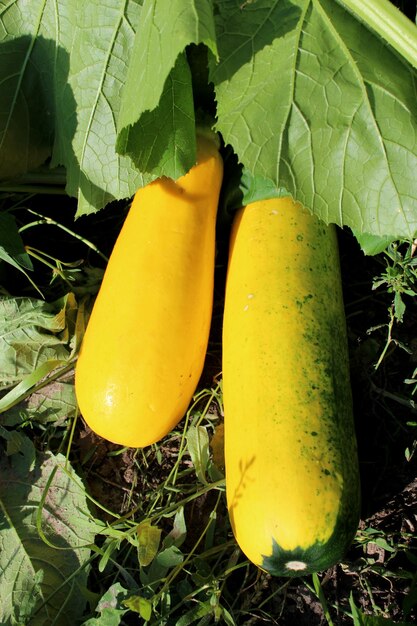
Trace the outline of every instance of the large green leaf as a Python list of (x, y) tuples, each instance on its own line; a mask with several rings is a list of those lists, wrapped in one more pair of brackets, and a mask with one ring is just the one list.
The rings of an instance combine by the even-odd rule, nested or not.
[[(86, 586), (88, 573), (89, 545), (93, 542), (96, 528), (90, 521), (85, 491), (70, 465), (62, 455), (45, 454), (36, 456), (28, 439), (21, 439), (19, 452), (16, 440), (12, 451), (8, 440), (8, 457), (3, 450), (0, 459), (0, 622), (5, 626), (24, 624), (28, 626), (42, 626), (53, 624), (73, 626), (81, 616), (86, 604)], [(12, 434), (1, 432), (10, 439)]]
[(217, 35), (220, 63), (211, 65), (211, 74), (215, 87), (218, 104), (217, 128), (234, 148), (240, 160), (252, 173), (284, 186), (299, 200), (326, 221), (350, 226), (357, 230), (379, 235), (413, 236), (417, 231), (417, 131), (416, 73), (406, 65), (379, 39), (332, 0), (260, 0), (242, 5), (238, 0), (218, 1)]
[(70, 195), (78, 197), (78, 216), (102, 207), (112, 200), (129, 197), (143, 182), (142, 176), (134, 169), (130, 160), (117, 154), (115, 149), (116, 137), (116, 119), (120, 105), (120, 95), (126, 76), (133, 44), (135, 28), (139, 20), (141, 2), (137, 0), (91, 0), (81, 3), (76, 0), (67, 0), (59, 4), (62, 20), (58, 39), (59, 43), (58, 58), (60, 62), (57, 77), (57, 130), (53, 164), (64, 164), (67, 169), (67, 190)]
[(129, 158), (118, 155), (115, 150), (116, 134), (115, 121), (120, 104), (120, 94), (126, 75), (140, 12), (140, 0), (90, 0), (86, 3), (75, 0), (17, 0), (0, 9), (0, 125), (0, 179), (15, 175), (41, 164), (52, 154), (52, 165), (63, 164), (67, 170), (67, 192), (79, 200), (78, 215), (100, 209), (112, 199), (130, 197), (144, 179), (134, 168)]
[[(0, 94), (0, 178), (38, 164), (52, 153), (52, 164), (64, 164), (67, 170), (67, 191), (79, 200), (78, 215), (97, 210), (113, 199), (129, 198), (139, 186), (162, 174), (178, 177), (195, 162), (194, 100), (212, 112), (214, 103), (201, 101), (201, 94), (211, 95), (211, 89), (196, 91), (208, 58), (217, 106), (216, 128), (235, 151), (246, 172), (270, 191), (284, 188), (324, 220), (349, 226), (356, 232), (382, 237), (413, 237), (417, 231), (417, 133), (416, 70), (374, 32), (333, 0), (199, 0), (88, 0), (15, 0), (0, 8), (0, 83), (6, 87)], [(191, 43), (209, 50), (188, 66)], [(409, 36), (416, 28), (410, 20)]]

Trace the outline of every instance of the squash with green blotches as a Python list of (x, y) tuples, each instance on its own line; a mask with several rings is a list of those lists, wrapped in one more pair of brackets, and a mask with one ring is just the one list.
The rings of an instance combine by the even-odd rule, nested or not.
[(237, 542), (248, 558), (261, 568), (274, 575), (295, 576), (327, 569), (342, 559), (352, 540), (358, 525), (360, 496), (358, 464), (352, 405), (345, 319), (335, 226), (328, 226), (287, 197), (252, 203), (238, 211), (232, 228), (225, 300), (223, 338), (223, 373), (226, 491), (230, 518)]

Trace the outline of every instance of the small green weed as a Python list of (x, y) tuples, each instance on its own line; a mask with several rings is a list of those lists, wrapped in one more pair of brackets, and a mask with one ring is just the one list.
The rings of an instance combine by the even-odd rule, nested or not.
[(386, 263), (386, 267), (379, 277), (374, 279), (373, 290), (385, 286), (388, 293), (394, 295), (393, 304), (393, 313), (396, 320), (402, 322), (406, 307), (404, 300), (404, 295), (413, 297), (417, 295), (417, 256), (415, 256), (417, 245), (417, 241), (408, 242), (406, 241), (397, 241), (389, 244), (384, 254), (384, 258)]
[(392, 300), (388, 307), (388, 322), (370, 328), (367, 332), (370, 334), (376, 330), (383, 328), (387, 329), (386, 342), (375, 366), (376, 370), (381, 364), (389, 348), (397, 346), (410, 354), (412, 349), (393, 335), (394, 323), (403, 322), (406, 309), (405, 295), (414, 299), (417, 295), (417, 271), (416, 242), (402, 242), (392, 242), (382, 256), (386, 268), (379, 276), (374, 278), (372, 286), (373, 290), (385, 287), (386, 294), (393, 295)]

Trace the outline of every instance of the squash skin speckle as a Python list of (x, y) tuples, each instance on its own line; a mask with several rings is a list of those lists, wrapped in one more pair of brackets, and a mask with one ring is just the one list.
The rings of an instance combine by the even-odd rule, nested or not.
[(246, 556), (264, 570), (278, 576), (298, 576), (326, 569), (342, 559), (358, 527), (360, 495), (358, 464), (352, 407), (346, 332), (337, 243), (334, 227), (325, 225), (288, 197), (252, 203), (238, 212), (232, 228), (224, 314), (223, 343), (223, 389), (224, 395), (226, 488), (229, 512), (236, 539)]
[(138, 190), (113, 250), (86, 331), (76, 367), (75, 382), (76, 395), (82, 416), (93, 431), (107, 440), (129, 447), (142, 447), (155, 443), (171, 431), (185, 414), (202, 372), (207, 347), (212, 311), (215, 247), (215, 224), (223, 170), (222, 160), (216, 144), (205, 136), (197, 136), (198, 162), (188, 173), (176, 181), (164, 177)]

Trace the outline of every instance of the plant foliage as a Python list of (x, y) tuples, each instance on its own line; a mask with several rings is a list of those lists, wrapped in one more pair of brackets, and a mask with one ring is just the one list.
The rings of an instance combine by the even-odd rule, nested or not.
[[(7, 180), (48, 161), (53, 166), (64, 165), (67, 173), (67, 193), (78, 198), (78, 215), (100, 209), (111, 200), (130, 197), (138, 186), (160, 175), (176, 177), (188, 170), (195, 158), (196, 100), (205, 113), (215, 114), (215, 127), (251, 175), (265, 181), (266, 189), (282, 187), (326, 221), (349, 226), (356, 232), (385, 237), (413, 237), (417, 231), (417, 136), (416, 69), (373, 30), (373, 24), (364, 24), (335, 0), (206, 0), (199, 2), (184, 0), (128, 0), (79, 2), (75, 0), (17, 0), (0, 6), (0, 75), (3, 87), (0, 96), (0, 177)], [(189, 56), (193, 46), (208, 51), (195, 62)]]

